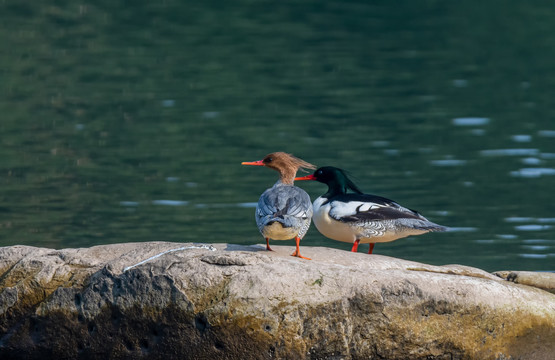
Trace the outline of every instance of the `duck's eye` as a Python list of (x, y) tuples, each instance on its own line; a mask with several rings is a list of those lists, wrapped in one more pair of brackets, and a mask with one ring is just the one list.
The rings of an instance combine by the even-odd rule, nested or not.
[(321, 176), (323, 174), (322, 170), (318, 170), (317, 173), (317, 175)]
[(265, 159), (265, 162), (268, 163), (273, 161), (273, 158), (271, 157), (269, 157)]

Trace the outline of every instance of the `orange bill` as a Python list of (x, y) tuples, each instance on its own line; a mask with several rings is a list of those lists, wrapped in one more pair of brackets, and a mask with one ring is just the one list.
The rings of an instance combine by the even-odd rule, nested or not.
[(312, 175), (308, 175), (303, 177), (297, 177), (294, 179), (295, 181), (300, 180), (316, 180), (316, 177), (315, 176), (311, 174)]
[(263, 166), (265, 165), (262, 160), (258, 160), (260, 161), (248, 162), (242, 162), (241, 165), (250, 165)]

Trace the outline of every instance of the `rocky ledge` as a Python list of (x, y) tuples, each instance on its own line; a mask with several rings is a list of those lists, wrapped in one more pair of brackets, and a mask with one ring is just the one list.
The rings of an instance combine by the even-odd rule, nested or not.
[[(274, 252), (267, 252), (262, 246), (242, 246), (227, 244), (185, 244), (153, 242), (118, 244), (79, 249), (56, 250), (22, 246), (0, 247), (0, 358), (39, 359), (51, 358), (64, 359), (174, 359), (551, 359), (555, 351), (555, 295), (533, 285), (533, 274), (502, 272), (497, 276), (478, 269), (458, 265), (434, 266), (377, 255), (357, 254), (334, 249), (303, 246), (303, 254), (312, 257), (312, 262), (291, 257), (292, 247), (274, 245)], [(552, 284), (554, 274), (541, 274), (540, 284)], [(526, 278), (525, 284), (517, 283), (519, 278)]]

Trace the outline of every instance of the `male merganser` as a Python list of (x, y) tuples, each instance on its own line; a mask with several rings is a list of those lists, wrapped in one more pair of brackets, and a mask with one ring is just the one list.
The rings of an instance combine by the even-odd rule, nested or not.
[(299, 245), (301, 240), (308, 230), (313, 212), (310, 196), (303, 190), (293, 185), (298, 168), (315, 169), (316, 166), (283, 152), (277, 152), (266, 155), (262, 160), (251, 162), (242, 162), (242, 165), (249, 165), (266, 166), (279, 172), (280, 178), (273, 186), (265, 191), (260, 197), (256, 208), (255, 217), (258, 228), (266, 240), (267, 251), (272, 251), (269, 245), (269, 239), (284, 240), (295, 238), (296, 242), (296, 251), (291, 255), (310, 260), (300, 254)]
[[(350, 180), (342, 169), (331, 167), (321, 167), (311, 175), (295, 178), (295, 180), (315, 180), (328, 185), (328, 191), (313, 202), (314, 214), (313, 221), (318, 230), (326, 237), (339, 241), (353, 243), (352, 251), (356, 253), (359, 243), (370, 243), (369, 255), (371, 254), (376, 242), (387, 242), (412, 235), (418, 235), (432, 231), (446, 231), (447, 228), (431, 222), (417, 212), (404, 207), (389, 199), (374, 195), (363, 194), (361, 190)], [(354, 193), (347, 194), (347, 189), (351, 189)]]

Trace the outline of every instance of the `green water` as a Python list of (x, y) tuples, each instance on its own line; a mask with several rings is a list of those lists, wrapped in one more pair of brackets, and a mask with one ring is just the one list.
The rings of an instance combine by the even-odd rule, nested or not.
[[(348, 169), (365, 192), (388, 197), (427, 216), (430, 220), (453, 228), (452, 232), (422, 235), (376, 246), (375, 253), (435, 264), (459, 263), (491, 270), (555, 270), (555, 47), (555, 4), (550, 2), (356, 1), (99, 1), (91, 2), (53, 1), (46, 3), (7, 0), (0, 3), (0, 246), (20, 244), (58, 248), (138, 241), (262, 243), (255, 225), (253, 203), (278, 177), (272, 170), (240, 166), (240, 162), (258, 160), (271, 151), (287, 151), (319, 166), (332, 165)], [(351, 245), (327, 240), (312, 227), (302, 244), (350, 249)], [(323, 183), (299, 182), (314, 199), (325, 191)]]

